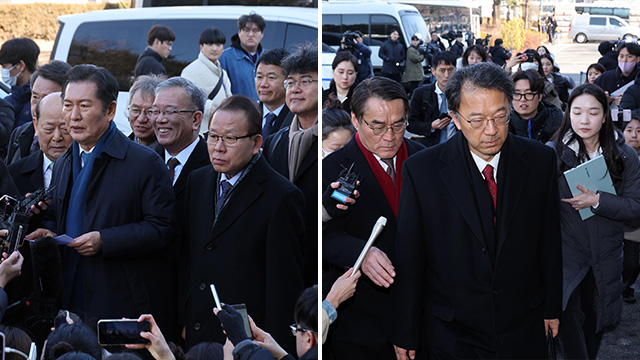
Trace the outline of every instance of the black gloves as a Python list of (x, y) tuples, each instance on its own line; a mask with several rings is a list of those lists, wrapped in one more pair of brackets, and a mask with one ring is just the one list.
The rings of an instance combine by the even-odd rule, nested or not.
[(226, 333), (228, 338), (232, 343), (235, 347), (239, 342), (248, 339), (248, 337), (244, 327), (243, 319), (241, 314), (231, 306), (226, 303), (221, 310), (217, 314), (217, 315)]

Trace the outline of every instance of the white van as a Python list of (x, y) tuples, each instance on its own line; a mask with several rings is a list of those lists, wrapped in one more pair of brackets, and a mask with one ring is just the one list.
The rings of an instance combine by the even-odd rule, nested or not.
[(176, 37), (170, 57), (164, 61), (168, 76), (179, 76), (183, 68), (198, 57), (199, 49), (199, 36), (204, 29), (213, 27), (219, 29), (225, 33), (227, 40), (225, 47), (230, 47), (230, 37), (237, 33), (237, 19), (242, 15), (255, 11), (263, 17), (267, 23), (261, 43), (265, 49), (285, 47), (290, 50), (295, 44), (318, 40), (317, 8), (287, 7), (219, 6), (199, 6), (197, 7), (161, 7), (97, 11), (79, 14), (59, 16), (60, 26), (52, 52), (51, 59), (65, 61), (72, 65), (88, 63), (104, 67), (118, 80), (120, 87), (117, 112), (115, 120), (118, 128), (126, 134), (131, 132), (126, 111), (128, 100), (128, 90), (133, 79), (133, 72), (138, 57), (147, 45), (147, 34), (152, 25), (161, 24), (169, 27), (175, 32)]
[(625, 38), (630, 40), (637, 41), (640, 36), (640, 28), (629, 25), (626, 21), (619, 17), (610, 15), (577, 15), (572, 17), (569, 28), (569, 38), (579, 43), (586, 43), (587, 41), (594, 40), (600, 41), (607, 40), (613, 41)]
[(388, 37), (391, 29), (399, 29), (400, 33), (399, 41), (406, 47), (410, 46), (410, 37), (417, 33), (422, 35), (422, 39), (425, 43), (429, 41), (429, 35), (426, 25), (422, 16), (414, 6), (402, 4), (377, 1), (322, 1), (322, 41), (335, 49), (339, 48), (343, 32), (359, 30), (364, 34), (364, 43), (372, 48), (371, 60), (375, 73), (379, 72), (383, 62), (378, 56), (379, 47)]

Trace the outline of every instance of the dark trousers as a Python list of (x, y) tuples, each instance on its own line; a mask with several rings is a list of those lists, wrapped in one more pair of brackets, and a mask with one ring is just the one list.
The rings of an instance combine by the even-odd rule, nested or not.
[(624, 248), (623, 252), (624, 256), (623, 263), (623, 289), (626, 290), (630, 288), (636, 281), (640, 272), (640, 243), (629, 240), (624, 240)]
[(590, 268), (585, 277), (571, 295), (566, 308), (562, 313), (560, 321), (559, 338), (560, 346), (567, 360), (578, 359), (595, 359), (602, 339), (603, 331), (596, 333), (597, 302), (598, 296), (593, 270)]

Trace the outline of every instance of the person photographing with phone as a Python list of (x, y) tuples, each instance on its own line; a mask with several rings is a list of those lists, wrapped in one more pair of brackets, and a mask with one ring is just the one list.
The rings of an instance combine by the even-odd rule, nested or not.
[[(234, 360), (294, 360), (295, 358), (284, 350), (273, 338), (270, 334), (257, 327), (249, 316), (249, 321), (254, 342), (247, 335), (242, 315), (230, 305), (224, 304), (221, 309), (217, 307), (213, 309), (214, 313), (220, 320), (229, 340), (234, 345), (233, 354)], [(295, 305), (294, 314), (294, 323), (289, 326), (292, 333), (296, 338), (296, 353), (300, 360), (318, 360), (318, 337), (317, 326), (318, 308), (317, 303), (318, 287), (315, 285), (306, 289), (298, 299)]]
[(407, 128), (409, 132), (422, 136), (421, 143), (427, 147), (439, 144), (444, 142), (456, 133), (456, 129), (448, 112), (447, 101), (444, 95), (444, 90), (449, 80), (456, 71), (456, 57), (451, 51), (444, 51), (436, 54), (432, 57), (433, 64), (431, 70), (436, 79), (436, 82), (417, 88), (414, 92), (410, 102), (410, 107), (409, 122)]

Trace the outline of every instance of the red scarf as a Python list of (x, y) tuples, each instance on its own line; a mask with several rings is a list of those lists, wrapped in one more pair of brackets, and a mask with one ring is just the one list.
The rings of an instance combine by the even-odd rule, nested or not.
[(406, 145), (404, 141), (396, 155), (395, 165), (396, 175), (396, 181), (395, 186), (390, 176), (388, 175), (374, 155), (367, 149), (364, 146), (359, 138), (359, 134), (356, 133), (355, 138), (358, 145), (365, 157), (377, 180), (384, 193), (387, 200), (392, 209), (397, 219), (400, 191), (402, 183), (402, 174), (401, 170), (404, 162), (408, 156)]

